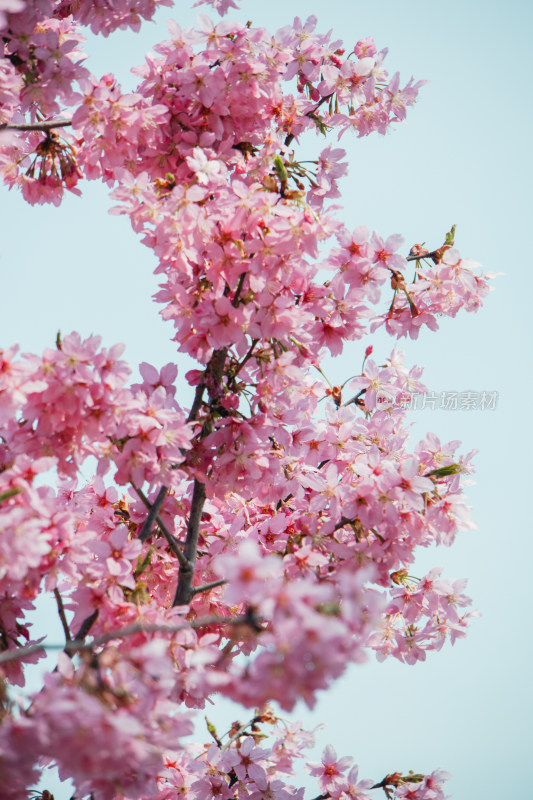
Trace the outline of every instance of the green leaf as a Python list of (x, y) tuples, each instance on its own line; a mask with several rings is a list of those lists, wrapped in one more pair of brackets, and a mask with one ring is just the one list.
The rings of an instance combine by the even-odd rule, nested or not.
[(288, 180), (288, 174), (284, 163), (280, 156), (276, 155), (274, 159), (274, 169), (280, 180), (282, 184), (286, 184)]
[(207, 716), (205, 716), (205, 720), (208, 732), (219, 745), (220, 743), (220, 739), (217, 732), (215, 725), (209, 720)]
[(0, 493), (0, 503), (1, 503), (19, 494), (23, 491), (21, 487), (15, 487)]
[(456, 463), (452, 463), (452, 464), (437, 468), (425, 474), (424, 477), (434, 477), (438, 478), (445, 477), (456, 474), (461, 472), (461, 465)]
[(445, 244), (449, 245), (453, 245), (455, 236), (456, 225), (454, 224), (451, 229), (446, 235), (445, 240)]

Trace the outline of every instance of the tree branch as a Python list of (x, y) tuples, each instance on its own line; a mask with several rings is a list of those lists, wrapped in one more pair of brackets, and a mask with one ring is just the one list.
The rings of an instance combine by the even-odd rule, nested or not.
[[(158, 513), (155, 518), (157, 522), (160, 531), (166, 540), (171, 550), (183, 567), (186, 567), (188, 563), (183, 553), (178, 544), (176, 538), (172, 535), (163, 522)], [(147, 508), (151, 509), (153, 507), (142, 491), (133, 484), (132, 484), (136, 492)]]
[(61, 622), (65, 636), (66, 642), (70, 642), (72, 638), (67, 620), (63, 603), (61, 596), (57, 588), (54, 588), (53, 592), (55, 597), (58, 609), (58, 612)]
[[(206, 498), (205, 484), (195, 478), (193, 488), (189, 518), (183, 553), (186, 563), (180, 562), (177, 585), (173, 606), (188, 605), (194, 596), (193, 589), (193, 578), (198, 549), (199, 530), (202, 511)], [(204, 382), (198, 386), (194, 403), (190, 413), (189, 419), (196, 407), (199, 409), (204, 388), (208, 388), (210, 407), (219, 403), (219, 388), (223, 377), (228, 349), (224, 347), (213, 351), (204, 372)], [(199, 437), (205, 436), (210, 430), (208, 418), (204, 423)]]
[(144, 543), (149, 538), (154, 523), (159, 515), (161, 508), (169, 490), (167, 486), (162, 485), (154, 502), (149, 507), (149, 513), (138, 534), (138, 538)]
[(237, 730), (222, 747), (222, 752), (223, 752), (229, 749), (232, 743), (242, 736), (246, 731), (247, 728), (252, 726), (261, 720), (261, 716), (254, 716), (251, 720), (244, 724), (240, 725)]
[(205, 383), (201, 382), (203, 383), (198, 384), (195, 391), (195, 395), (193, 403), (186, 421), (188, 422), (194, 421), (202, 404), (203, 398), (203, 394), (205, 390)]
[(90, 616), (85, 619), (79, 629), (74, 638), (76, 642), (84, 640), (88, 634), (92, 626), (98, 617), (99, 612), (97, 608)]
[[(323, 97), (314, 108), (307, 112), (306, 112), (305, 116), (312, 119), (318, 110), (323, 104), (331, 99), (335, 93), (333, 92), (328, 95)], [(286, 137), (284, 143), (286, 147), (290, 146), (296, 135), (289, 133)]]
[(237, 307), (239, 303), (241, 293), (247, 273), (243, 271), (240, 275), (238, 283), (232, 303), (233, 307)]
[(67, 127), (72, 125), (72, 120), (58, 120), (56, 121), (44, 121), (36, 123), (4, 123), (0, 124), (0, 130), (31, 131), (41, 131), (46, 132), (54, 128)]
[[(217, 386), (221, 380), (227, 354), (227, 347), (222, 349), (213, 351), (209, 361), (204, 371), (204, 380), (196, 386), (193, 404), (187, 418), (187, 423), (195, 420), (203, 400), (203, 393), (207, 387), (209, 390), (208, 382), (213, 385)], [(243, 281), (246, 273), (242, 273), (241, 277)], [(242, 288), (242, 283), (239, 283), (238, 291)]]
[(421, 254), (408, 255), (405, 260), (409, 262), (414, 261), (419, 261), (427, 259), (432, 259), (434, 256), (439, 255), (440, 247), (438, 249), (428, 252)]
[[(84, 651), (91, 651), (100, 646), (115, 640), (139, 633), (163, 633), (174, 634), (186, 629), (196, 629), (217, 624), (225, 626), (237, 627), (247, 625), (256, 629), (256, 625), (248, 613), (238, 617), (228, 618), (217, 615), (208, 616), (185, 622), (180, 625), (166, 625), (135, 623), (117, 630), (109, 632), (98, 637), (87, 643), (77, 637), (66, 644), (44, 643), (34, 644), (6, 651), (0, 653), (0, 664), (23, 658), (38, 652), (52, 650), (63, 650), (68, 654)], [(95, 618), (96, 612), (87, 619)]]
[(196, 587), (192, 587), (191, 593), (194, 595), (208, 591), (219, 586), (225, 585), (228, 582), (224, 579), (220, 579), (215, 581), (204, 584)]
[(184, 554), (187, 564), (180, 563), (178, 575), (178, 582), (175, 596), (173, 606), (184, 605), (188, 605), (193, 597), (192, 584), (197, 553), (200, 521), (202, 512), (206, 497), (205, 485), (196, 479), (195, 478), (191, 503), (191, 507), (184, 550)]
[(239, 362), (238, 366), (233, 373), (233, 378), (235, 378), (251, 357), (256, 346), (260, 339), (253, 339), (249, 350), (241, 362)]

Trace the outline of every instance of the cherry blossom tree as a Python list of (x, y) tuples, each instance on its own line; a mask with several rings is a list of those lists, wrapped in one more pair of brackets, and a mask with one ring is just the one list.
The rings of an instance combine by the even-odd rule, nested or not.
[[(195, 392), (190, 408), (182, 408), (176, 397), (177, 366), (140, 364), (141, 382), (134, 383), (120, 344), (103, 347), (99, 338), (62, 333), (40, 354), (18, 354), (16, 345), (0, 351), (1, 676), (0, 773), (4, 798), (51, 797), (49, 789), (34, 789), (46, 764), (74, 783), (76, 800), (174, 800), (186, 794), (194, 800), (304, 800), (304, 789), (294, 783), (295, 764), (303, 758), (320, 800), (360, 800), (379, 796), (431, 800), (444, 797), (445, 773), (392, 772), (361, 781), (351, 756), (326, 747), (319, 762), (307, 761), (314, 734), (280, 716), (302, 699), (308, 706), (353, 664), (372, 654), (413, 664), (465, 634), (471, 613), (464, 581), (449, 580), (436, 568), (420, 579), (410, 575), (418, 547), (452, 544), (458, 531), (470, 525), (460, 479), (472, 471), (471, 456), (431, 434), (413, 444), (408, 427), (410, 398), (423, 389), (421, 368), (406, 366), (400, 349), (379, 356), (363, 339), (381, 327), (395, 340), (438, 328), (437, 318), (478, 309), (489, 290), (486, 277), (455, 249), (455, 226), (428, 247), (339, 222), (337, 181), (349, 172), (341, 137), (385, 133), (415, 101), (421, 84), (388, 75), (381, 52), (370, 38), (344, 45), (319, 29), (315, 16), (273, 32), (199, 13), (196, 30), (169, 23), (169, 37), (136, 69), (137, 91), (125, 94), (111, 73), (96, 79), (84, 66), (82, 26), (106, 37), (119, 27), (136, 29), (156, 12), (157, 0), (4, 0), (0, 17), (4, 47), (0, 84), (0, 164), (4, 182), (31, 203), (60, 204), (65, 191), (81, 194), (83, 180), (101, 180), (109, 187), (117, 215), (127, 215), (135, 232), (156, 255), (161, 317), (171, 322), (176, 349), (197, 362), (183, 379)], [(207, 704), (225, 697), (248, 709), (247, 721), (220, 733), (209, 720), (202, 741), (190, 743)], [(44, 595), (53, 595), (65, 636), (61, 645), (28, 623), (28, 615)], [(324, 363), (352, 341), (361, 342), (361, 372), (331, 386)], [(26, 679), (25, 668), (56, 648), (58, 660), (29, 700), (18, 693)], [(236, 5), (232, 0), (209, 0), (220, 16)], [(313, 160), (301, 157), (302, 140), (316, 152)]]

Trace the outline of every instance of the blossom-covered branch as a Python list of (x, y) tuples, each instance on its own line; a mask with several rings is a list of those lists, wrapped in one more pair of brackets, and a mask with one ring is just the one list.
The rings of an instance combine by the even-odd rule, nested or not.
[[(342, 223), (337, 205), (349, 164), (338, 142), (349, 131), (360, 137), (385, 132), (405, 118), (423, 83), (387, 73), (384, 51), (369, 37), (346, 49), (311, 18), (290, 20), (275, 33), (233, 20), (215, 22), (200, 14), (195, 31), (169, 21), (167, 36), (135, 71), (136, 91), (125, 93), (111, 71), (97, 79), (84, 67), (82, 25), (104, 35), (153, 17), (156, 1), (11, 0), (0, 14), (4, 51), (0, 72), (0, 171), (7, 186), (33, 204), (61, 204), (66, 190), (80, 195), (86, 180), (100, 180), (112, 191), (113, 214), (124, 215), (154, 256), (159, 285), (155, 299), (178, 352), (195, 361), (182, 380), (195, 392), (189, 409), (181, 407), (177, 365), (140, 364), (133, 380), (121, 345), (103, 346), (99, 336), (60, 335), (39, 353), (19, 356), (17, 346), (0, 350), (0, 666), (6, 686), (0, 731), (0, 764), (5, 800), (21, 800), (39, 780), (42, 763), (54, 763), (78, 795), (104, 799), (300, 800), (304, 790), (289, 783), (295, 763), (312, 744), (313, 734), (274, 715), (270, 701), (289, 713), (302, 700), (310, 707), (348, 668), (373, 654), (413, 664), (465, 635), (472, 614), (464, 580), (449, 580), (437, 569), (413, 578), (418, 548), (452, 544), (459, 531), (471, 525), (461, 489), (473, 455), (430, 433), (417, 442), (410, 439), (409, 399), (423, 389), (421, 367), (409, 366), (396, 341), (438, 329), (438, 318), (478, 310), (489, 291), (487, 277), (455, 248), (455, 225), (436, 249)], [(441, 800), (444, 773), (390, 773), (378, 784), (360, 779), (351, 759), (327, 746), (320, 761), (306, 762), (322, 800), (363, 800), (374, 787), (397, 799)], [(210, 729), (211, 743), (190, 745), (194, 714), (222, 696), (253, 710), (251, 724), (234, 723), (223, 737)], [(66, 644), (48, 643), (46, 624), (27, 621), (48, 591), (55, 595)], [(334, 387), (327, 379), (327, 356), (342, 356), (348, 343), (361, 348), (360, 372)], [(17, 696), (27, 669), (50, 649), (59, 649), (57, 664), (36, 693)], [(393, 340), (391, 352), (376, 356), (364, 338), (382, 326)], [(302, 158), (299, 143), (309, 133), (315, 134), (315, 153)], [(230, 0), (210, 1), (221, 13), (236, 5)]]

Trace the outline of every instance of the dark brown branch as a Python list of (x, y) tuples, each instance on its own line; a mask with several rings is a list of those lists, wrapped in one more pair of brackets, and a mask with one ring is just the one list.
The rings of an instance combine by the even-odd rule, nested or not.
[(195, 587), (193, 587), (191, 591), (193, 595), (194, 595), (206, 592), (212, 589), (226, 584), (228, 582), (224, 579), (221, 579), (214, 581)]
[(169, 487), (162, 485), (156, 498), (149, 508), (149, 512), (145, 521), (137, 537), (144, 543), (148, 539), (151, 534), (152, 528), (158, 516), (163, 504), (169, 490), (168, 488)]
[(360, 405), (360, 399), (366, 392), (366, 388), (365, 388), (361, 390), (354, 396), (349, 400), (344, 403), (343, 402), (343, 406), (347, 406), (353, 403), (357, 405)]
[(201, 382), (203, 383), (198, 384), (195, 391), (195, 395), (192, 407), (187, 418), (187, 423), (195, 420), (198, 413), (202, 404), (203, 398), (203, 394), (205, 390), (205, 383)]
[(241, 273), (232, 303), (233, 307), (237, 307), (240, 299), (240, 295), (242, 290), (247, 273)]
[[(189, 519), (183, 553), (186, 563), (180, 562), (177, 585), (173, 606), (188, 605), (193, 597), (193, 578), (198, 549), (198, 544), (201, 516), (206, 497), (205, 485), (196, 478), (194, 482)], [(210, 406), (218, 405), (219, 399), (219, 388), (222, 381), (227, 355), (227, 347), (213, 351), (204, 373), (204, 384), (208, 391), (209, 395)], [(204, 436), (210, 431), (209, 418), (204, 423), (200, 436)]]
[(355, 520), (342, 516), (340, 520), (335, 524), (334, 530), (336, 531), (342, 528), (347, 525), (353, 525)]
[(227, 353), (227, 348), (223, 348), (214, 351), (211, 357), (208, 368), (212, 377), (212, 380), (214, 387), (218, 387), (222, 379)]
[[(158, 514), (156, 520), (160, 531), (166, 540), (171, 550), (178, 560), (180, 565), (187, 566), (187, 561), (175, 537), (171, 534)], [(151, 504), (142, 491), (133, 484), (132, 484), (139, 497), (149, 510), (151, 508)]]
[(31, 131), (41, 131), (46, 132), (54, 128), (67, 127), (72, 125), (72, 120), (59, 120), (57, 121), (46, 121), (35, 123), (4, 123), (0, 124), (0, 130)]
[(55, 597), (58, 610), (59, 617), (62, 625), (65, 637), (67, 643), (71, 641), (72, 638), (67, 620), (63, 603), (61, 596), (57, 588), (54, 588), (53, 592)]
[(197, 553), (200, 523), (202, 512), (206, 497), (205, 485), (195, 478), (191, 503), (191, 507), (184, 550), (184, 554), (187, 564), (180, 564), (178, 575), (178, 582), (175, 596), (173, 606), (184, 605), (188, 605), (193, 597), (193, 589), (192, 584)]
[(259, 341), (259, 339), (253, 339), (249, 350), (233, 373), (233, 379), (237, 376), (241, 370), (252, 356), (255, 348)]
[(406, 261), (410, 262), (413, 261), (420, 261), (426, 259), (431, 259), (435, 256), (439, 255), (441, 248), (439, 248), (428, 253), (409, 255), (406, 257)]
[(160, 528), (161, 532), (166, 540), (172, 552), (176, 557), (181, 566), (185, 567), (188, 563), (182, 551), (178, 545), (176, 539), (168, 530), (164, 524), (158, 523)]
[[(204, 378), (202, 382), (197, 385), (193, 404), (187, 418), (187, 423), (195, 420), (203, 402), (203, 395), (206, 388), (219, 385), (222, 378), (223, 371), (227, 354), (227, 347), (213, 352), (207, 366), (204, 371)], [(242, 273), (241, 277), (243, 281), (246, 273)], [(241, 291), (238, 286), (237, 292)], [(242, 287), (239, 281), (239, 285)]]
[(84, 640), (88, 634), (92, 626), (95, 622), (97, 618), (99, 613), (98, 609), (94, 609), (96, 610), (88, 617), (84, 620), (74, 638), (74, 641), (78, 642)]

